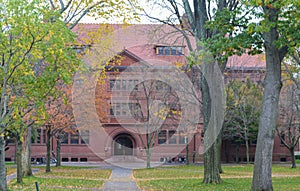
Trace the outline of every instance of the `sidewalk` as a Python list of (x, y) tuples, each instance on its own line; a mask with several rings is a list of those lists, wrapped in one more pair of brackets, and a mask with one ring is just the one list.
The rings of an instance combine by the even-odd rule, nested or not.
[(132, 169), (127, 169), (119, 167), (113, 166), (112, 167), (112, 173), (110, 178), (105, 184), (103, 188), (103, 191), (139, 191), (139, 190), (135, 182), (132, 178)]
[[(13, 173), (13, 174), (6, 176), (7, 182), (8, 182), (16, 178), (17, 178), (17, 173)], [(38, 172), (40, 170), (38, 169), (32, 169), (32, 173), (34, 174)]]

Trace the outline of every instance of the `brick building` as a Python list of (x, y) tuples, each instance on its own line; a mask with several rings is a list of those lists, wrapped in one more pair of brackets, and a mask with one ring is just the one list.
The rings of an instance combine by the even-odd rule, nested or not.
[[(190, 47), (195, 47), (195, 42), (191, 39), (188, 43), (179, 32), (172, 28), (164, 25), (133, 25), (129, 26), (113, 25), (81, 24), (73, 30), (79, 34), (79, 43), (87, 39), (93, 51), (82, 58), (89, 65), (101, 64), (106, 71), (106, 77), (100, 83), (97, 71), (86, 74), (76, 74), (74, 78), (72, 105), (77, 127), (80, 133), (66, 133), (63, 138), (61, 151), (62, 161), (82, 162), (107, 160), (111, 161), (146, 160), (146, 134), (138, 131), (148, 129), (157, 132), (152, 155), (152, 161), (179, 160), (186, 157), (186, 149), (188, 149), (190, 161), (202, 161), (203, 135), (201, 119), (179, 126), (178, 119), (185, 113), (184, 106), (179, 106), (167, 100), (175, 100), (181, 98), (176, 89), (167, 83), (170, 78), (178, 78), (171, 75), (175, 69), (171, 66), (186, 65)], [(253, 56), (244, 55), (230, 57), (225, 72), (225, 82), (231, 79), (244, 79), (249, 76), (252, 80), (259, 83), (263, 81), (265, 65), (263, 55)], [(150, 115), (147, 109), (142, 107), (146, 103), (147, 97), (143, 96), (143, 81), (153, 82), (154, 91), (149, 93), (166, 106), (168, 113), (163, 117), (163, 121), (147, 123), (141, 116), (146, 118)], [(32, 158), (46, 157), (46, 133), (44, 129), (37, 129), (33, 140), (32, 151)], [(279, 138), (275, 137), (273, 161), (284, 161), (289, 160), (289, 152), (280, 142)], [(222, 148), (222, 161), (229, 162), (235, 161), (236, 155), (236, 146), (228, 141), (223, 141)], [(92, 37), (86, 35), (92, 32), (96, 32), (108, 27), (113, 32), (110, 36), (110, 42), (106, 45), (100, 44), (107, 39), (100, 36)], [(9, 143), (6, 153), (6, 160), (15, 160), (15, 148), (14, 143)], [(241, 145), (239, 149), (240, 162), (245, 160), (245, 146)], [(255, 146), (254, 140), (250, 145), (250, 159), (254, 160)], [(51, 143), (51, 147), (54, 152), (52, 157), (55, 157), (56, 142), (54, 137)], [(109, 44), (110, 51), (100, 51)], [(79, 47), (84, 48), (87, 44), (79, 44)], [(185, 130), (184, 125), (193, 127)], [(161, 127), (152, 129), (154, 125)], [(160, 108), (159, 102), (155, 107)], [(168, 98), (167, 94), (174, 95)], [(149, 114), (144, 116), (143, 111)], [(191, 113), (196, 112), (190, 108)], [(146, 67), (152, 70), (144, 70)], [(109, 57), (110, 62), (106, 63)], [(158, 113), (163, 110), (157, 110)], [(95, 40), (92, 38), (100, 38)]]

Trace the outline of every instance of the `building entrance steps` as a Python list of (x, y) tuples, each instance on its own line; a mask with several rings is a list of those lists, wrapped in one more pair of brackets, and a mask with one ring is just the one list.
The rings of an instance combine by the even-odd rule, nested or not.
[(132, 177), (132, 169), (128, 169), (114, 166), (113, 165), (111, 177), (110, 178), (105, 184), (103, 188), (103, 191), (139, 191), (139, 189), (136, 184)]

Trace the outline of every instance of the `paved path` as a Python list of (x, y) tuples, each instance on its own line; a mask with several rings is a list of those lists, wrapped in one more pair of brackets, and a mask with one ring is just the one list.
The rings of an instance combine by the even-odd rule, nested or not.
[[(13, 173), (13, 174), (6, 176), (6, 178), (8, 182), (12, 180), (13, 179), (17, 178), (17, 173)], [(35, 174), (40, 170), (38, 169), (32, 169), (32, 173)]]
[(112, 169), (112, 173), (110, 178), (105, 184), (103, 188), (103, 191), (139, 191), (139, 190), (135, 182), (132, 178), (132, 171), (133, 170), (124, 168), (113, 166)]

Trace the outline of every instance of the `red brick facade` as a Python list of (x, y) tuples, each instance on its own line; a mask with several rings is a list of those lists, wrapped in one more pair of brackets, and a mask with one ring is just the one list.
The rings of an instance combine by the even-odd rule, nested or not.
[[(186, 64), (186, 56), (189, 52), (186, 41), (179, 34), (173, 35), (169, 38), (161, 38), (171, 29), (165, 26), (155, 25), (134, 25), (124, 29), (117, 25), (113, 25), (115, 32), (115, 38), (116, 44), (115, 53), (118, 53), (122, 58), (120, 63), (116, 64), (114, 70), (110, 67), (106, 67), (107, 77), (103, 83), (91, 82), (94, 78), (90, 79), (92, 90), (86, 90), (85, 95), (80, 97), (84, 101), (86, 105), (74, 112), (77, 126), (89, 132), (88, 137), (85, 143), (80, 135), (78, 136), (69, 133), (66, 138), (61, 151), (62, 161), (69, 161), (78, 162), (110, 160), (114, 156), (114, 160), (122, 160), (122, 156), (132, 157), (133, 160), (146, 159), (145, 140), (145, 134), (139, 136), (137, 132), (136, 123), (126, 117), (131, 113), (123, 108), (127, 107), (122, 102), (122, 98), (130, 88), (140, 82), (139, 79), (131, 78), (116, 83), (117, 78), (127, 67), (135, 64), (144, 67), (158, 63), (155, 67), (160, 67), (160, 61), (173, 64), (180, 63)], [(190, 161), (203, 161), (203, 157), (200, 153), (203, 146), (203, 134), (201, 128), (201, 120), (196, 123), (196, 129), (188, 141), (185, 135), (176, 130), (176, 126), (171, 122), (163, 126), (161, 131), (156, 140), (152, 156), (152, 160), (159, 161), (175, 158), (177, 160), (186, 156), (185, 142), (189, 141), (188, 148)], [(264, 69), (265, 65), (263, 56), (250, 56), (244, 55), (241, 57), (234, 56), (229, 59), (225, 73), (225, 81), (236, 79), (245, 79), (249, 77), (254, 81), (262, 83), (264, 75)], [(228, 141), (223, 141), (221, 156), (223, 162), (245, 161), (245, 145), (240, 145), (238, 149), (236, 145), (232, 144)], [(39, 131), (36, 136), (32, 148), (32, 158), (40, 158), (46, 156), (45, 131)], [(275, 137), (273, 161), (290, 161), (289, 152), (280, 142), (279, 138)], [(75, 31), (79, 32), (79, 38), (85, 35), (80, 30), (86, 32), (98, 29), (101, 25), (80, 25)], [(15, 147), (13, 143), (9, 143), (6, 153), (7, 160), (14, 160), (15, 156)], [(254, 160), (255, 147), (255, 143), (250, 143), (250, 160)], [(121, 103), (112, 103), (111, 97), (113, 93), (117, 95)], [(51, 147), (54, 152), (56, 151), (56, 141), (54, 137), (51, 143)], [(112, 92), (112, 80), (114, 80), (114, 84), (116, 91)], [(192, 41), (193, 47), (196, 43)], [(159, 32), (154, 35), (154, 31)], [(119, 115), (117, 120), (115, 115)], [(152, 62), (153, 59), (158, 62)]]

